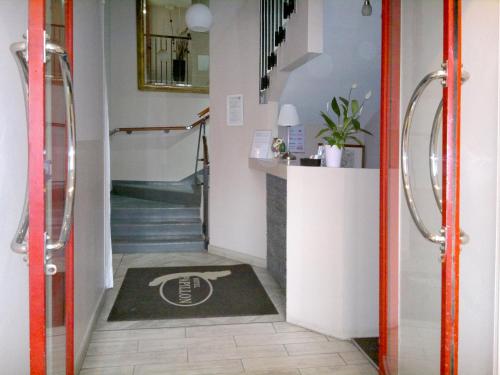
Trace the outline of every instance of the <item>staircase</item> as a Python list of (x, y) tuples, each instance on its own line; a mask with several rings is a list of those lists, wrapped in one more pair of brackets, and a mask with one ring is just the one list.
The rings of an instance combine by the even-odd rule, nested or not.
[(113, 253), (194, 252), (205, 250), (205, 244), (200, 213), (201, 195), (201, 189), (192, 176), (184, 180), (176, 182), (113, 181), (113, 188), (111, 196), (111, 220)]

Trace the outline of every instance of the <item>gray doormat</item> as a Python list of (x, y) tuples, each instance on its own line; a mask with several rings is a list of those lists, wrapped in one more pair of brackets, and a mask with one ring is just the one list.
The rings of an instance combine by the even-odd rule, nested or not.
[(164, 267), (160, 268), (128, 268), (126, 275), (114, 305), (108, 317), (108, 321), (153, 320), (166, 319), (242, 316), (279, 314), (274, 306), (250, 265), (219, 266)]

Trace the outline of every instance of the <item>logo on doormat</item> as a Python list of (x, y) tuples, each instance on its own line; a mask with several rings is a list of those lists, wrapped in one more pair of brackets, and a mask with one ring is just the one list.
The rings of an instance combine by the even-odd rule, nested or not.
[(213, 292), (213, 286), (210, 280), (216, 280), (219, 278), (231, 275), (231, 270), (226, 271), (204, 272), (192, 272), (178, 273), (166, 275), (156, 278), (149, 283), (150, 287), (160, 286), (159, 290), (161, 298), (171, 305), (182, 307), (188, 307), (200, 305), (208, 300), (211, 296)]

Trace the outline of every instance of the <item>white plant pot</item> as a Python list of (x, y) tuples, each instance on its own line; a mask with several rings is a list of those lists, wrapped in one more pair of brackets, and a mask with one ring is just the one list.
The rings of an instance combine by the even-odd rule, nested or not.
[(325, 152), (326, 166), (329, 167), (337, 167), (337, 168), (341, 166), (342, 153), (342, 149), (341, 149), (336, 146), (325, 145)]

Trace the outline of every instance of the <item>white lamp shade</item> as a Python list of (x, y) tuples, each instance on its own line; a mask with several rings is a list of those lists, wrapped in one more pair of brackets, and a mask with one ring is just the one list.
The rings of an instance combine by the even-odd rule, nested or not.
[(281, 108), (279, 115), (278, 121), (278, 125), (281, 126), (295, 126), (300, 124), (300, 120), (295, 106), (291, 104), (284, 104)]
[(186, 13), (185, 20), (186, 18), (186, 24), (191, 31), (198, 32), (208, 32), (212, 25), (213, 19), (210, 9), (206, 5), (198, 3), (190, 6)]

